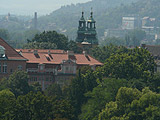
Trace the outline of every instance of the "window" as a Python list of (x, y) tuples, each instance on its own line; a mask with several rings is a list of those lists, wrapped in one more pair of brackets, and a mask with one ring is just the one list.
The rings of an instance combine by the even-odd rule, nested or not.
[(0, 74), (1, 72), (1, 62), (0, 64)]
[(70, 70), (68, 69), (70, 68), (66, 67), (66, 71)]
[(13, 71), (14, 70), (10, 69), (10, 73), (13, 73)]
[(22, 70), (22, 65), (19, 65), (18, 68), (18, 70)]
[(3, 73), (7, 73), (7, 63), (3, 63)]

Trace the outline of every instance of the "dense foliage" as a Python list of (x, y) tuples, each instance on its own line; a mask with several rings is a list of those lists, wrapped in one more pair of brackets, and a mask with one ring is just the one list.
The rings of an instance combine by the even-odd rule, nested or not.
[(75, 51), (73, 52), (78, 53), (82, 51), (80, 47), (77, 46), (76, 42), (72, 41), (73, 40), (69, 41), (68, 38), (63, 34), (58, 33), (55, 31), (45, 31), (39, 34), (36, 34), (32, 40), (29, 40), (28, 38), (28, 43), (23, 46), (23, 48), (28, 49), (55, 49), (70, 50)]
[(123, 87), (121, 88), (120, 88), (116, 96), (116, 101), (107, 103), (105, 108), (99, 115), (99, 120), (137, 120), (156, 120), (160, 119), (160, 104), (159, 100), (160, 98), (160, 94), (155, 93), (146, 88), (143, 89), (142, 92), (136, 89)]
[(78, 70), (75, 78), (68, 81), (68, 85), (60, 85), (55, 83), (48, 87), (45, 91), (41, 91), (39, 83), (37, 83), (30, 85), (27, 84), (28, 77), (26, 73), (21, 71), (17, 71), (7, 79), (0, 80), (0, 119), (5, 120), (5, 119), (12, 120), (52, 120), (50, 119), (59, 120), (126, 120), (160, 120), (160, 106), (160, 101), (159, 103), (160, 95), (160, 73), (154, 73), (154, 67), (156, 67), (153, 58), (147, 50), (140, 48), (128, 49), (124, 47), (119, 47), (113, 45), (95, 48), (98, 53), (94, 50), (94, 54), (99, 60), (104, 61), (104, 66), (98, 68), (94, 71), (89, 67), (83, 67)]

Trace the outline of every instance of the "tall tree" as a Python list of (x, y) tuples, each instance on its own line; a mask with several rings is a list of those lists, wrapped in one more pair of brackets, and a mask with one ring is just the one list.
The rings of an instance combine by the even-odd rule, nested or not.
[(160, 118), (160, 104), (159, 100), (160, 98), (160, 94), (155, 93), (146, 88), (143, 89), (142, 92), (136, 89), (135, 89), (123, 87), (119, 89), (119, 90), (116, 97), (116, 101), (114, 103), (113, 101), (106, 104), (106, 106), (99, 115), (99, 120), (159, 120)]
[(46, 31), (48, 32), (45, 31), (39, 34), (36, 34), (34, 38), (33, 37), (32, 42), (42, 43), (45, 42), (50, 43), (54, 43), (57, 47), (58, 49), (62, 49), (67, 50), (68, 48), (68, 39), (65, 35), (58, 33), (55, 31)]
[(15, 72), (11, 75), (10, 76), (8, 80), (7, 81), (7, 86), (15, 95), (17, 97), (20, 95), (24, 95), (28, 93), (30, 91), (30, 87), (28, 83), (28, 80), (29, 78), (26, 72), (22, 71), (18, 71), (16, 72)]
[(14, 114), (15, 111), (16, 99), (14, 94), (10, 91), (6, 89), (7, 90), (4, 90), (0, 91), (0, 119), (3, 120), (13, 120), (14, 119), (15, 113)]
[(0, 29), (0, 38), (4, 39), (5, 40), (9, 40), (10, 39), (9, 32), (5, 29)]
[(100, 112), (105, 106), (106, 103), (111, 101), (114, 100), (115, 100), (116, 93), (117, 93), (119, 88), (126, 85), (127, 81), (124, 79), (114, 79), (116, 78), (112, 79), (113, 78), (109, 79), (104, 79), (102, 83), (97, 86), (98, 87), (93, 88), (93, 90), (86, 93), (85, 92), (85, 96), (89, 99), (88, 100), (85, 104), (82, 105), (82, 112), (79, 117), (79, 119), (84, 120), (97, 120), (98, 118), (98, 116)]
[(128, 53), (112, 55), (111, 57), (107, 59), (105, 63), (103, 68), (104, 72), (104, 76), (111, 77), (120, 78), (124, 78), (128, 79), (137, 78), (137, 79), (142, 78), (146, 78), (146, 79), (152, 76), (153, 76), (155, 64), (154, 60), (150, 53), (145, 49), (140, 48), (136, 48), (134, 49), (129, 51)]

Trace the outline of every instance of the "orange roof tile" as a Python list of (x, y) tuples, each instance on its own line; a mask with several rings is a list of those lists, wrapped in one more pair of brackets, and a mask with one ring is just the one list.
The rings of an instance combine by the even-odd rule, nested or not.
[(63, 50), (57, 50), (43, 49), (16, 49), (17, 52), (28, 53), (28, 52), (32, 52), (33, 54), (34, 50), (37, 50), (38, 53), (49, 53), (47, 52), (54, 53), (65, 53), (65, 51)]
[(1, 38), (0, 39), (0, 45), (4, 47), (5, 49), (5, 54), (9, 60), (27, 60), (21, 55), (13, 48), (6, 42)]
[[(61, 64), (63, 60), (68, 60), (69, 58), (73, 60), (76, 60), (76, 63), (80, 65), (104, 65), (92, 57), (88, 55), (87, 56), (84, 54), (76, 54), (72, 56), (67, 56), (69, 55), (65, 52), (61, 53), (52, 53), (52, 51), (49, 55), (47, 52), (47, 54), (44, 52), (40, 52), (44, 50), (38, 51), (38, 54), (34, 54), (33, 52), (22, 52), (24, 51), (28, 51), (26, 50), (22, 50), (21, 52), (23, 56), (27, 59), (28, 59), (27, 63), (33, 63), (48, 64)], [(33, 51), (32, 49), (31, 51)], [(54, 51), (56, 51), (55, 49)]]

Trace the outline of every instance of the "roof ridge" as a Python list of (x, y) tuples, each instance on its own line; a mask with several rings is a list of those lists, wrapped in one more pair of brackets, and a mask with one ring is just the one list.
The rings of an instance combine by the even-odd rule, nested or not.
[(18, 55), (26, 60), (28, 60), (20, 54), (11, 46), (3, 39), (0, 37), (0, 41), (1, 40), (9, 47), (15, 52), (18, 54), (16, 55)]

